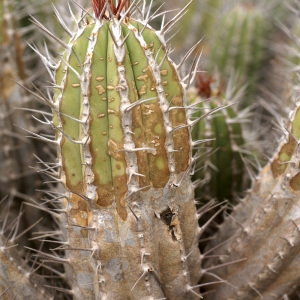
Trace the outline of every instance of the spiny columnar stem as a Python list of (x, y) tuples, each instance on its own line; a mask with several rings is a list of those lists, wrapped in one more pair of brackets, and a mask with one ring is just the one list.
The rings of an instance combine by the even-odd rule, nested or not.
[(199, 157), (193, 177), (194, 182), (199, 182), (196, 190), (196, 194), (200, 201), (205, 203), (211, 199), (215, 199), (220, 202), (227, 200), (235, 203), (247, 186), (247, 173), (245, 165), (246, 158), (250, 156), (246, 150), (243, 134), (242, 122), (246, 122), (247, 115), (242, 111), (238, 113), (233, 105), (242, 97), (243, 91), (230, 90), (230, 84), (225, 92), (220, 89), (214, 91), (211, 85), (213, 81), (213, 77), (209, 77), (205, 80), (203, 76), (199, 74), (198, 77), (199, 81), (197, 90), (190, 89), (188, 94), (189, 102), (193, 110), (192, 118), (196, 123), (193, 129), (192, 134), (195, 146), (194, 149), (195, 156)]
[(4, 237), (2, 233), (0, 233), (0, 259), (1, 263), (0, 268), (0, 299), (13, 299), (20, 300), (25, 299), (50, 300), (54, 299), (53, 297), (43, 286), (45, 283), (28, 268), (17, 252), (16, 245), (14, 245)]
[[(215, 238), (209, 247), (213, 247), (226, 240), (214, 254), (221, 254), (219, 261), (214, 258), (210, 259), (206, 262), (205, 267), (210, 268), (221, 263), (227, 263), (238, 259), (245, 258), (244, 262), (229, 265), (215, 271), (215, 274), (231, 284), (219, 287), (217, 292), (212, 294), (211, 299), (222, 297), (233, 299), (274, 299), (275, 294), (277, 299), (291, 293), (297, 286), (299, 279), (299, 262), (300, 240), (299, 227), (300, 221), (299, 204), (300, 178), (298, 141), (300, 137), (299, 131), (300, 111), (298, 107), (291, 121), (292, 125), (289, 133), (271, 162), (264, 168), (249, 194), (234, 210), (230, 217), (221, 226)], [(208, 275), (206, 280), (210, 280)]]
[(141, 299), (146, 298), (195, 299), (200, 297), (195, 286), (200, 278), (200, 254), (198, 248), (199, 228), (198, 230), (193, 186), (190, 178), (191, 148), (190, 128), (186, 115), (186, 91), (175, 66), (169, 58), (163, 35), (164, 29), (158, 35), (148, 24), (148, 19), (136, 20), (121, 11), (129, 6), (129, 1), (120, 1), (116, 7), (112, 1), (93, 1), (95, 18), (89, 17), (79, 24), (79, 29), (71, 39), (56, 71), (56, 90), (52, 107), (54, 116), (53, 123), (56, 129), (56, 142), (58, 146), (58, 156), (61, 167), (61, 180), (65, 183), (67, 197), (65, 207), (68, 218), (68, 245), (66, 249), (72, 293), (76, 299)]

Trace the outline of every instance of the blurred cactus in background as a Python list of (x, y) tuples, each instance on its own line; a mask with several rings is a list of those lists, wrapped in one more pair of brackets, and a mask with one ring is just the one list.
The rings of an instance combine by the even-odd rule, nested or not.
[(195, 112), (190, 119), (194, 120), (198, 120), (193, 129), (192, 134), (193, 141), (200, 141), (198, 147), (194, 146), (195, 156), (199, 156), (194, 173), (194, 182), (199, 179), (203, 179), (196, 190), (196, 194), (204, 203), (213, 198), (221, 202), (225, 199), (235, 202), (240, 198), (249, 185), (249, 173), (246, 168), (246, 160), (249, 159), (254, 149), (250, 144), (246, 145), (246, 142), (243, 136), (243, 124), (250, 121), (251, 115), (247, 110), (238, 113), (236, 109), (238, 102), (244, 95), (244, 90), (236, 91), (230, 89), (230, 84), (228, 85), (227, 90), (223, 91), (219, 83), (217, 87), (214, 82), (214, 78), (209, 76), (205, 79), (203, 74), (199, 73), (198, 80), (195, 90), (190, 89), (188, 96), (188, 102), (193, 108)]
[(220, 0), (188, 1), (142, 1), (84, 0), (76, 2), (41, 0), (0, 0), (0, 274), (0, 299), (231, 299), (299, 299), (300, 288), (299, 189), (299, 72), (300, 42), (299, 20), (300, 6), (297, 1)]

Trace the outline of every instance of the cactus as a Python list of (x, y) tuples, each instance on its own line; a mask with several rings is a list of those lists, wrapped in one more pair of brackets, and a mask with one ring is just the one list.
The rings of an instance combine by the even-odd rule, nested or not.
[[(37, 176), (35, 171), (28, 169), (28, 166), (34, 166), (33, 157), (35, 150), (35, 146), (33, 142), (25, 138), (23, 128), (27, 128), (32, 127), (30, 116), (19, 109), (30, 108), (30, 95), (19, 86), (21, 81), (26, 86), (27, 72), (23, 58), (23, 49), (21, 41), (21, 34), (17, 26), (17, 19), (16, 12), (13, 13), (14, 3), (7, 1), (2, 1), (0, 11), (1, 16), (0, 23), (1, 28), (0, 43), (0, 57), (2, 66), (0, 72), (0, 105), (1, 109), (0, 120), (0, 141), (1, 145), (0, 154), (0, 199), (2, 200), (4, 197), (15, 198), (11, 206), (11, 210), (15, 210), (18, 215), (22, 201), (35, 196), (35, 186), (38, 187), (37, 182)], [(18, 222), (23, 222), (22, 228), (28, 226), (28, 220), (23, 219)], [(23, 242), (27, 245), (27, 239), (25, 235)], [(31, 218), (33, 216), (31, 211)]]
[(49, 300), (53, 298), (53, 292), (49, 290), (44, 286), (46, 283), (43, 279), (34, 272), (34, 268), (29, 267), (27, 259), (24, 259), (22, 254), (17, 246), (17, 242), (21, 239), (19, 238), (23, 236), (30, 230), (32, 226), (25, 230), (19, 234), (18, 234), (21, 218), (21, 213), (12, 224), (8, 224), (11, 220), (11, 214), (14, 212), (13, 203), (16, 199), (12, 198), (8, 199), (5, 198), (1, 200), (0, 204), (2, 208), (0, 216), (1, 220), (0, 243), (0, 259), (1, 263), (0, 268), (0, 291), (1, 299), (32, 299), (32, 298), (40, 300), (45, 299)]
[(163, 33), (182, 15), (183, 11), (157, 32), (148, 25), (148, 16), (143, 8), (139, 21), (131, 17), (130, 1), (121, 1), (117, 6), (107, 1), (93, 1), (94, 17), (88, 15), (78, 23), (78, 31), (73, 34), (69, 43), (60, 42), (66, 49), (55, 69), (55, 92), (53, 101), (49, 101), (53, 114), (52, 124), (56, 131), (56, 143), (58, 147), (58, 175), (66, 190), (66, 198), (63, 205), (67, 220), (66, 233), (67, 244), (65, 261), (70, 263), (65, 269), (71, 286), (69, 293), (78, 299), (106, 298), (111, 299), (140, 299), (146, 297), (178, 299), (195, 299), (199, 297), (197, 285), (200, 277), (200, 254), (197, 248), (199, 233), (192, 183), (189, 176), (192, 150), (189, 125), (186, 115), (186, 89), (179, 76), (177, 66), (169, 59)]
[(45, 152), (50, 151), (48, 145), (47, 149), (36, 140), (25, 138), (24, 129), (37, 134), (40, 130), (40, 126), (35, 125), (31, 117), (32, 111), (36, 111), (40, 108), (33, 99), (29, 91), (29, 80), (36, 79), (35, 73), (29, 76), (28, 64), (32, 63), (32, 55), (27, 60), (27, 49), (22, 40), (24, 35), (29, 31), (27, 27), (18, 28), (22, 18), (22, 10), (16, 2), (3, 0), (0, 7), (0, 24), (1, 28), (0, 41), (0, 58), (2, 66), (0, 72), (0, 105), (1, 109), (0, 120), (0, 230), (1, 267), (0, 274), (0, 294), (3, 299), (53, 299), (53, 292), (44, 286), (50, 283), (39, 275), (52, 277), (43, 265), (39, 257), (32, 253), (31, 248), (38, 249), (49, 249), (53, 244), (53, 240), (50, 247), (49, 242), (36, 239), (36, 231), (45, 232), (56, 226), (49, 225), (53, 223), (51, 215), (46, 209), (50, 209), (51, 205), (45, 204), (44, 209), (45, 214), (41, 213), (41, 208), (37, 206), (41, 192), (36, 190), (41, 188), (41, 181), (36, 171), (31, 168), (36, 168), (34, 153), (46, 158)]
[(198, 77), (198, 88), (195, 90), (190, 90), (188, 94), (189, 98), (188, 101), (195, 111), (192, 117), (195, 120), (199, 119), (192, 131), (192, 136), (194, 141), (198, 141), (201, 143), (194, 150), (195, 156), (199, 157), (193, 177), (194, 182), (198, 181), (199, 185), (196, 190), (196, 195), (201, 203), (205, 203), (213, 198), (220, 202), (228, 199), (235, 204), (249, 185), (249, 176), (245, 162), (250, 159), (252, 151), (250, 151), (249, 145), (246, 145), (243, 135), (242, 123), (247, 122), (247, 112), (240, 111), (238, 114), (234, 106), (242, 96), (243, 91), (238, 92), (230, 90), (229, 85), (224, 93), (221, 87), (214, 89), (213, 84), (214, 79), (211, 76), (206, 79), (200, 74)]
[[(233, 72), (237, 73), (241, 78), (240, 81), (248, 83), (247, 91), (251, 97), (253, 97), (253, 91), (250, 91), (256, 88), (258, 79), (258, 70), (264, 54), (264, 45), (268, 23), (266, 22), (262, 11), (255, 6), (250, 8), (242, 4), (238, 4), (226, 14), (220, 25), (221, 30), (217, 39), (219, 42), (222, 35), (224, 43), (224, 45), (217, 47), (213, 47), (211, 53), (212, 59), (217, 65), (220, 73), (228, 76)], [(228, 36), (224, 37), (224, 33)], [(211, 66), (213, 69), (215, 66)]]
[[(214, 254), (222, 253), (227, 255), (220, 257), (219, 261), (213, 258), (206, 261), (206, 268), (219, 263), (225, 263), (234, 259), (244, 258), (248, 260), (242, 263), (229, 266), (216, 271), (215, 275), (231, 284), (219, 290), (208, 299), (216, 299), (220, 296), (232, 299), (255, 299), (261, 297), (265, 299), (273, 299), (271, 295), (276, 295), (277, 299), (292, 292), (299, 279), (299, 272), (297, 260), (299, 260), (299, 217), (298, 212), (299, 200), (299, 165), (297, 141), (299, 137), (299, 106), (292, 119), (291, 128), (282, 142), (277, 153), (270, 162), (262, 171), (258, 179), (246, 197), (234, 210), (230, 217), (220, 227), (214, 240), (208, 247), (212, 247), (230, 238), (227, 242), (223, 243)], [(292, 276), (286, 274), (293, 274)]]
[[(10, 79), (24, 79), (25, 76), (23, 64), (21, 59), (18, 60), (17, 57), (22, 57), (20, 42), (20, 37), (18, 33), (14, 28), (14, 20), (11, 16), (10, 12), (11, 8), (7, 1), (2, 1), (0, 9), (1, 17), (0, 23), (2, 31), (0, 38), (0, 53), (2, 67), (1, 70), (0, 92), (1, 118), (1, 145), (5, 145), (6, 149), (0, 152), (0, 160), (6, 164), (1, 164), (1, 187), (1, 198), (14, 189), (16, 192), (20, 189), (21, 183), (20, 174), (25, 172), (24, 168), (27, 163), (22, 163), (22, 159), (30, 157), (29, 153), (33, 150), (28, 150), (26, 144), (19, 131), (15, 128), (14, 124), (24, 127), (25, 119), (19, 116), (22, 114), (13, 111), (15, 107), (20, 107), (24, 106), (24, 97), (21, 92), (21, 88)], [(7, 168), (9, 171), (9, 177), (4, 175)], [(18, 150), (22, 154), (16, 159)], [(17, 160), (21, 160), (18, 165)]]
[[(249, 144), (249, 134), (241, 127), (245, 120), (244, 112), (224, 103), (229, 94), (209, 92), (203, 95), (191, 88), (199, 62), (197, 54), (189, 69), (189, 58), (193, 51), (199, 53), (200, 44), (196, 43), (179, 64), (173, 63), (167, 35), (177, 22), (184, 18), (189, 22), (181, 26), (193, 32), (200, 31), (190, 19), (198, 11), (196, 2), (191, 1), (179, 12), (163, 13), (143, 0), (141, 7), (134, 1), (94, 0), (88, 4), (84, 1), (75, 5), (80, 11), (71, 13), (72, 18), (65, 17), (70, 6), (57, 0), (54, 12), (59, 25), (50, 21), (48, 9), (39, 9), (50, 1), (12, 1), (2, 0), (0, 4), (0, 56), (3, 66), (0, 71), (1, 134), (0, 165), (0, 296), (5, 299), (196, 299), (254, 299), (262, 296), (267, 299), (296, 298), (299, 288), (298, 225), (299, 172), (298, 167), (299, 107), (292, 117), (285, 139), (267, 166), (263, 168), (247, 194), (243, 182), (247, 172), (243, 161), (244, 143)], [(205, 11), (201, 22), (207, 27), (207, 40), (212, 35), (213, 22), (237, 6), (226, 1), (213, 1), (210, 6), (223, 8), (223, 12)], [(247, 7), (260, 16), (257, 20), (270, 27), (265, 1), (240, 1), (238, 5), (242, 10)], [(259, 58), (252, 74), (247, 67), (243, 78), (254, 90), (258, 90), (258, 74), (264, 66)], [(45, 182), (45, 192), (41, 197), (40, 182), (33, 170), (26, 171), (27, 165), (35, 166), (31, 153), (36, 152), (41, 175)], [(40, 31), (29, 23), (21, 10), (24, 6), (32, 14), (31, 19), (46, 35), (47, 47), (41, 50)], [(221, 217), (212, 203), (213, 198), (233, 200)], [(195, 191), (201, 201), (195, 205), (194, 190), (200, 178), (211, 179)], [(182, 43), (183, 32), (174, 36), (181, 39), (180, 49), (188, 47), (192, 33)], [(248, 57), (238, 55), (240, 64), (233, 62), (237, 67), (248, 64)], [(41, 102), (47, 104), (52, 112), (31, 101), (33, 95)], [(32, 113), (41, 117), (37, 126), (28, 118)], [(27, 140), (19, 127), (32, 134), (37, 140)], [(154, 30), (149, 24), (161, 20), (161, 30)], [(42, 70), (37, 62), (37, 53), (47, 67)], [(203, 148), (221, 148), (207, 155)], [(33, 43), (29, 48), (21, 41), (24, 37)], [(209, 58), (210, 45), (204, 53), (205, 60)], [(244, 26), (245, 36), (250, 36), (249, 27)], [(33, 92), (27, 79), (34, 79)], [(256, 34), (255, 45), (262, 45)], [(207, 167), (213, 164), (219, 173)], [(31, 64), (22, 65), (22, 58)], [(279, 2), (275, 1), (271, 3), (276, 8)], [(54, 83), (41, 84), (52, 79)], [(272, 9), (275, 15), (281, 10)], [(244, 201), (238, 198), (245, 193)], [(194, 172), (193, 182), (189, 176)], [(243, 20), (252, 16), (243, 15)], [(25, 110), (15, 110), (16, 106)]]

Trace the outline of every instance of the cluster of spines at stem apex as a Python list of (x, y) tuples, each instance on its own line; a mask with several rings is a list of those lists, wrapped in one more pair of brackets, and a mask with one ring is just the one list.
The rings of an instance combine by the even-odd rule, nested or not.
[(111, 15), (112, 15), (117, 19), (119, 19), (121, 15), (122, 10), (124, 9), (127, 16), (129, 17), (129, 12), (128, 10), (130, 6), (130, 0), (122, 0), (118, 1), (118, 5), (114, 4), (114, 1), (110, 0), (111, 1), (101, 0), (92, 0), (93, 9), (95, 14), (96, 19), (97, 18), (107, 18), (107, 17), (104, 13), (106, 8), (110, 9), (111, 11)]
[[(170, 205), (176, 217), (176, 202), (180, 193), (186, 193), (189, 210), (191, 216), (186, 225), (182, 217), (185, 213), (179, 212), (185, 237), (182, 242), (178, 227), (178, 236), (174, 230), (178, 223), (173, 220), (170, 226), (173, 233), (171, 238), (177, 240), (180, 254), (178, 258), (184, 275), (186, 293), (195, 293), (188, 279), (190, 275), (185, 261), (187, 256), (193, 257), (198, 250), (195, 249), (193, 254), (189, 254), (191, 245), (198, 241), (198, 233), (194, 201), (191, 196), (192, 184), (188, 178), (192, 161), (191, 152), (190, 129), (194, 124), (189, 122), (186, 117), (185, 90), (194, 79), (199, 61), (199, 57), (195, 58), (190, 71), (185, 79), (185, 83), (180, 81), (177, 74), (178, 70), (193, 52), (191, 50), (176, 67), (168, 58), (170, 49), (165, 48), (164, 36), (181, 16), (182, 12), (161, 28), (157, 35), (147, 24), (152, 19), (145, 12), (145, 1), (142, 11), (143, 21), (139, 22), (128, 18), (128, 13), (115, 17), (108, 1), (102, 9), (96, 20), (86, 12), (87, 22), (83, 17), (76, 35), (71, 34), (71, 40), (69, 44), (59, 41), (66, 49), (61, 61), (57, 66), (54, 102), (39, 95), (39, 99), (49, 103), (54, 115), (52, 126), (57, 130), (55, 143), (59, 145), (59, 163), (61, 167), (61, 178), (70, 194), (72, 220), (85, 229), (92, 220), (95, 209), (115, 206), (119, 218), (125, 222), (131, 212), (139, 224), (142, 213), (139, 208), (140, 203), (139, 192), (147, 193), (148, 189), (160, 190), (165, 197), (160, 198), (161, 203), (156, 204), (158, 215)], [(132, 289), (150, 272), (148, 267), (147, 272), (137, 280)], [(96, 247), (82, 249), (97, 254)], [(97, 41), (102, 39), (107, 48), (103, 49)], [(146, 254), (141, 259), (143, 268), (148, 266), (145, 262)], [(42, 56), (47, 65), (52, 68), (53, 64)], [(52, 34), (34, 19), (42, 30)], [(68, 102), (66, 95), (72, 95), (72, 102)], [(135, 51), (139, 53), (136, 60), (129, 56), (134, 56)], [(140, 241), (140, 245), (142, 252), (147, 250)], [(105, 111), (98, 107), (105, 102)], [(92, 127), (98, 123), (98, 131)], [(111, 62), (110, 73), (106, 70)], [(129, 11), (136, 7), (131, 4)], [(104, 74), (98, 74), (99, 69)]]

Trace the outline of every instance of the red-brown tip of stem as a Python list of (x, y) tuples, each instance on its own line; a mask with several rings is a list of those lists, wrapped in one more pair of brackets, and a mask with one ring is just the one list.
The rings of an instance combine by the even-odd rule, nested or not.
[(211, 84), (213, 81), (213, 76), (210, 75), (205, 78), (200, 72), (198, 75), (198, 86), (197, 84), (198, 90), (198, 94), (199, 96), (208, 98), (211, 97)]
[(99, 17), (102, 10), (105, 4), (105, 0), (92, 0), (92, 4), (93, 8), (96, 18), (98, 18)]
[[(93, 8), (96, 18), (100, 18), (99, 17), (105, 6), (106, 4), (109, 8), (110, 7), (111, 14), (117, 18), (119, 18), (122, 10), (125, 9), (125, 11), (129, 8), (130, 4), (130, 0), (119, 0), (117, 5), (114, 4), (114, 0), (92, 0), (92, 4)], [(103, 17), (106, 18), (105, 14), (103, 14)]]

